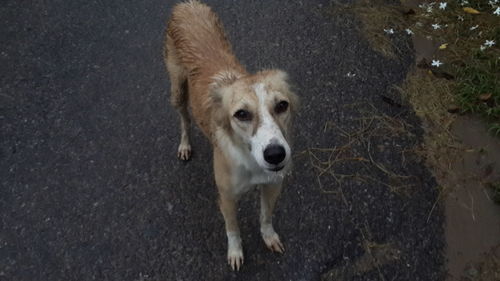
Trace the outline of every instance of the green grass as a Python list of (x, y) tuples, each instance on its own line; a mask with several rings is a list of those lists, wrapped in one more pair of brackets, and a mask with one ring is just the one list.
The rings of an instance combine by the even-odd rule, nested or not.
[[(418, 9), (412, 20), (412, 27), (417, 34), (425, 35), (441, 43), (448, 43), (447, 48), (436, 52), (435, 57), (445, 64), (441, 69), (455, 76), (456, 87), (454, 93), (455, 99), (462, 112), (469, 112), (482, 116), (489, 126), (489, 132), (500, 137), (500, 17), (493, 14), (494, 8), (485, 0), (469, 0), (469, 4), (465, 6), (460, 5), (457, 1), (449, 1), (448, 6), (445, 10), (438, 9), (436, 4), (430, 13), (423, 9)], [(481, 14), (469, 14), (464, 11), (463, 7), (471, 7), (478, 10)], [(485, 44), (486, 40), (495, 40), (495, 45), (481, 50), (481, 46)], [(431, 27), (436, 23), (443, 25), (442, 29), (435, 30)]]
[[(476, 114), (483, 117), (493, 135), (500, 136), (500, 17), (492, 13), (500, 5), (500, 1), (490, 6), (489, 0), (468, 0), (468, 4), (461, 6), (462, 0), (442, 0), (438, 2), (426, 1), (418, 8), (413, 8), (411, 13), (395, 4), (390, 5), (381, 0), (360, 0), (354, 4), (348, 5), (336, 5), (333, 14), (348, 11), (352, 11), (362, 23), (362, 32), (374, 49), (389, 58), (396, 59), (400, 52), (392, 40), (394, 35), (384, 34), (384, 29), (393, 28), (397, 34), (406, 34), (405, 28), (411, 29), (415, 35), (440, 44), (446, 44), (443, 48), (435, 51), (432, 60), (438, 60), (444, 64), (438, 68), (430, 67), (436, 79), (430, 80), (423, 75), (418, 76), (423, 79), (420, 87), (415, 87), (413, 93), (406, 93), (410, 96), (422, 96), (422, 92), (429, 91), (428, 96), (434, 94), (429, 100), (430, 106), (426, 105), (426, 100), (422, 100), (418, 107), (423, 110), (440, 110), (434, 105), (441, 101), (443, 110), (439, 113), (424, 112), (423, 116), (444, 115), (448, 114), (446, 107), (458, 106), (460, 112)], [(454, 79), (450, 81), (442, 79), (444, 73), (452, 75)], [(474, 8), (479, 14), (467, 13), (463, 8)], [(485, 48), (486, 40), (493, 40), (495, 45)], [(436, 88), (445, 87), (451, 92), (435, 91)], [(448, 3), (446, 9), (440, 9), (439, 5), (444, 2)], [(433, 28), (435, 24), (440, 25), (438, 29)]]
[[(492, 127), (496, 127), (500, 126), (500, 85), (499, 74), (500, 64), (499, 59), (487, 59), (473, 65), (468, 65), (457, 69), (457, 79), (458, 83), (457, 92), (457, 100), (464, 111), (466, 111), (480, 114), (490, 122)], [(489, 97), (488, 100), (484, 98)]]

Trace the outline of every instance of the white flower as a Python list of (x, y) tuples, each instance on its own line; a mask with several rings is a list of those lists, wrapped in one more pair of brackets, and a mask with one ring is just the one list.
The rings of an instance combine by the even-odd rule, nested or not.
[(432, 64), (431, 65), (436, 67), (440, 67), (443, 63), (438, 60), (432, 60)]
[(384, 32), (388, 34), (394, 34), (395, 33), (393, 29), (394, 28), (389, 28), (391, 29), (384, 29)]
[(486, 40), (484, 44), (484, 46), (491, 47), (494, 45), (495, 45), (495, 41), (493, 40)]
[(413, 35), (414, 33), (411, 29), (407, 28), (406, 30), (405, 28), (406, 33), (409, 35)]
[(427, 8), (427, 12), (430, 13), (432, 13), (433, 9), (432, 6), (428, 6)]
[(499, 16), (500, 16), (500, 7), (496, 7), (498, 8), (492, 13)]
[(482, 45), (480, 47), (481, 52), (482, 50), (483, 52), (486, 48), (486, 46)]
[(439, 9), (443, 10), (446, 9), (447, 5), (447, 2), (440, 2), (439, 5)]
[(472, 26), (470, 29), (471, 31), (476, 29), (480, 26), (478, 25), (474, 25), (476, 26)]
[(432, 26), (434, 30), (441, 29), (441, 25), (437, 24), (432, 24)]
[(460, 16), (459, 14), (458, 19), (458, 20), (463, 21), (464, 21), (464, 20), (463, 16)]
[(466, 0), (463, 0), (461, 3), (462, 6), (467, 5), (470, 3)]

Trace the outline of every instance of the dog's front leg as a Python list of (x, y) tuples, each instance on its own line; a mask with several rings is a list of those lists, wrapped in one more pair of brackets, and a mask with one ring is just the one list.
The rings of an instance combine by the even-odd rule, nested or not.
[(231, 266), (233, 270), (237, 269), (238, 271), (244, 260), (239, 227), (237, 220), (237, 203), (239, 196), (234, 189), (234, 183), (232, 180), (230, 168), (226, 159), (216, 145), (214, 151), (214, 168), (215, 178), (219, 194), (219, 206), (225, 222), (225, 226), (228, 242), (228, 246), (227, 257), (229, 265)]
[(261, 203), (260, 224), (260, 228), (263, 240), (268, 248), (272, 251), (276, 251), (282, 253), (284, 252), (284, 247), (280, 240), (279, 235), (275, 231), (272, 224), (272, 216), (276, 201), (280, 194), (282, 187), (282, 183), (278, 184), (269, 184), (261, 186)]
[(242, 265), (244, 260), (241, 242), (240, 232), (237, 220), (237, 200), (234, 196), (227, 194), (224, 192), (220, 192), (220, 209), (223, 215), (225, 221), (225, 225), (228, 242), (228, 248), (227, 255), (228, 263), (233, 270), (239, 270), (240, 266)]

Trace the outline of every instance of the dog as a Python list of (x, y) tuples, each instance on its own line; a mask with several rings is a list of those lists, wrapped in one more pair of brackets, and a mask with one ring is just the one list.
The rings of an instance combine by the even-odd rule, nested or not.
[(211, 142), (213, 149), (213, 164), (215, 180), (219, 195), (219, 207), (224, 219), (227, 238), (227, 260), (232, 270), (239, 270), (244, 261), (240, 232), (237, 220), (237, 201), (243, 194), (256, 186), (260, 186), (260, 229), (264, 242), (270, 250), (283, 253), (284, 247), (272, 224), (272, 213), (281, 190), (284, 177), (291, 169), (292, 154), (289, 140), (291, 123), (298, 106), (298, 98), (291, 90), (286, 72), (279, 70), (263, 70), (254, 74), (248, 73), (235, 57), (220, 20), (210, 7), (200, 2), (194, 0), (175, 4), (167, 26), (164, 57), (171, 84), (171, 104), (179, 114), (181, 134), (177, 155), (182, 160), (189, 160), (192, 152), (189, 133), (190, 121), (189, 107), (193, 118), (203, 133)]

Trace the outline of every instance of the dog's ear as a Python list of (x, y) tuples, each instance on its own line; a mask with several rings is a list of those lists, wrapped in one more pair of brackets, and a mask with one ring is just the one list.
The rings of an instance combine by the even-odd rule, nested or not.
[(230, 87), (240, 76), (232, 72), (224, 71), (219, 73), (212, 77), (212, 82), (209, 86), (209, 99), (206, 100), (211, 103), (212, 109), (213, 119), (216, 125), (217, 126), (226, 130), (229, 131), (231, 130), (230, 120), (224, 106), (224, 96), (229, 96), (231, 91)]
[(294, 93), (293, 88), (289, 81), (289, 77), (287, 73), (281, 70), (274, 69), (276, 70), (267, 70), (266, 80), (268, 84), (274, 89), (284, 94), (289, 98), (291, 111), (294, 112), (298, 111), (300, 103), (298, 96)]
[(214, 103), (221, 103), (225, 90), (226, 87), (229, 86), (237, 80), (240, 76), (237, 74), (233, 72), (225, 71), (223, 71), (218, 73), (212, 77), (212, 82), (210, 85), (209, 90), (210, 96), (211, 98)]

